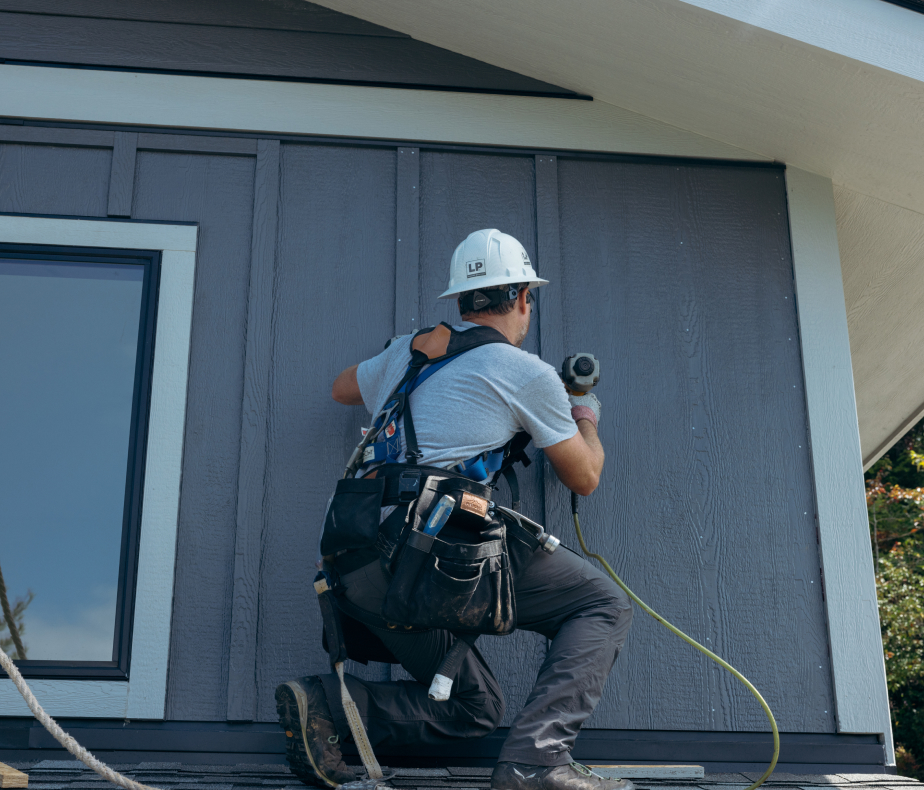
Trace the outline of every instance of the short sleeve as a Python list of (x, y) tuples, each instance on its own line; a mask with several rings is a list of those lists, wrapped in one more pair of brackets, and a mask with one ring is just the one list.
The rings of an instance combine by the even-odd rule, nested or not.
[(510, 405), (521, 427), (529, 433), (536, 447), (544, 448), (569, 439), (577, 433), (577, 425), (571, 417), (570, 403), (561, 380), (553, 369), (549, 369), (533, 379), (516, 393)]
[(389, 361), (388, 349), (374, 357), (359, 364), (357, 370), (357, 380), (362, 398), (367, 409), (371, 414), (379, 400), (379, 392), (384, 381)]
[(407, 356), (412, 336), (408, 335), (396, 339), (381, 353), (359, 364), (357, 370), (357, 380), (364, 405), (370, 413), (374, 413), (382, 404), (384, 400), (392, 391), (384, 392), (389, 384), (389, 368), (396, 355)]

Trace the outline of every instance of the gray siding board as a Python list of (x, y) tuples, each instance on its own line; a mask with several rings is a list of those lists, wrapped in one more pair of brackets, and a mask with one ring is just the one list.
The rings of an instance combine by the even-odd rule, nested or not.
[(537, 237), (537, 259), (534, 263), (538, 276), (550, 281), (550, 287), (535, 290), (539, 305), (540, 352), (543, 359), (558, 368), (565, 355), (562, 336), (563, 318), (562, 312), (561, 259), (559, 217), (558, 173), (557, 156), (537, 155), (535, 159), (536, 177)]
[[(455, 299), (436, 300), (447, 285), (450, 259), (455, 248), (469, 233), (482, 228), (495, 227), (518, 238), (532, 259), (536, 259), (536, 192), (534, 159), (528, 156), (499, 156), (424, 151), (421, 155), (420, 258), (420, 301), (421, 323), (427, 327), (444, 320), (454, 325), (460, 320)], [(507, 727), (526, 699), (545, 656), (546, 640), (537, 634), (519, 632), (507, 637), (482, 637), (478, 644), (500, 682), (506, 701), (507, 710), (502, 725)], [(524, 514), (537, 519), (543, 519), (541, 464), (518, 470)], [(534, 327), (524, 343), (525, 350), (538, 352), (538, 333)], [(497, 500), (503, 505), (511, 504), (506, 483), (501, 483)], [(402, 670), (396, 673), (406, 677)]]
[(68, 129), (49, 127), (32, 126), (21, 124), (0, 124), (0, 142), (12, 142), (32, 144), (43, 144), (59, 146), (66, 146), (112, 148), (114, 141), (114, 132), (89, 129)]
[[(200, 230), (167, 707), (168, 719), (189, 721), (274, 720), (272, 692), (279, 681), (328, 669), (311, 581), (322, 512), (367, 413), (332, 403), (329, 386), (339, 370), (373, 355), (416, 309), (421, 326), (459, 318), (453, 300), (439, 301), (453, 248), (473, 229), (494, 226), (519, 237), (549, 285), (539, 292), (538, 319), (525, 347), (557, 366), (563, 354), (587, 348), (603, 360), (601, 434), (609, 457), (600, 489), (582, 505), (585, 534), (643, 599), (740, 668), (764, 693), (785, 732), (835, 732), (784, 192), (779, 170), (650, 164), (415, 149), (416, 169), (394, 149), (238, 140), (223, 155), (188, 151), (199, 136), (139, 134), (132, 212), (133, 218), (200, 223)], [(589, 728), (766, 731), (762, 712), (743, 687), (640, 613)], [(105, 217), (109, 204), (112, 132), (0, 126), (0, 211)], [(545, 641), (529, 633), (479, 642), (505, 689), (508, 724), (528, 692), (545, 652)], [(525, 510), (573, 545), (566, 495), (551, 471), (536, 463), (522, 474)], [(406, 676), (379, 664), (350, 669), (370, 679)], [(8, 129), (37, 143), (2, 142)], [(416, 235), (417, 255), (396, 242)], [(274, 185), (272, 159), (278, 147), (280, 160)]]
[(406, 334), (420, 328), (419, 317), (419, 273), (420, 263), (419, 254), (420, 208), (419, 194), (420, 154), (418, 148), (399, 147), (397, 151), (396, 164), (396, 262), (395, 285), (395, 335)]
[[(537, 301), (539, 353), (543, 360), (559, 369), (565, 355), (563, 340), (563, 326), (562, 277), (561, 266), (559, 193), (557, 156), (535, 155), (536, 176), (535, 181), (537, 220), (537, 243), (538, 259), (534, 262), (539, 276), (549, 281), (549, 285), (537, 290)], [(543, 477), (543, 522), (553, 534), (561, 535), (566, 523), (557, 522), (550, 518), (549, 502), (560, 499), (563, 495), (562, 487), (543, 454), (537, 454)]]
[(138, 150), (170, 151), (178, 153), (211, 153), (215, 154), (256, 156), (257, 150), (257, 140), (252, 138), (232, 137), (215, 137), (200, 135), (186, 135), (166, 133), (139, 133), (138, 138)]
[[(332, 381), (343, 368), (379, 353), (394, 330), (395, 190), (396, 176), (395, 149), (385, 150), (282, 144), (276, 290), (267, 467), (266, 529), (262, 555), (257, 673), (258, 721), (275, 721), (273, 690), (278, 683), (296, 677), (330, 670), (327, 657), (320, 646), (320, 616), (312, 583), (321, 524), (329, 497), (368, 416), (364, 408), (339, 406), (330, 397)], [(356, 671), (376, 680), (385, 676), (382, 666), (373, 664)]]
[(367, 36), (241, 28), (0, 12), (0, 58), (19, 60), (141, 69), (157, 69), (326, 81), (372, 83), (567, 95), (574, 93), (410, 38)]
[(251, 224), (254, 207), (254, 161), (235, 157), (139, 152), (134, 205), (135, 219), (199, 222), (197, 277), (194, 301), (183, 472), (178, 532), (166, 715), (168, 719), (220, 721), (226, 718), (234, 561), (238, 474), (240, 460), (244, 358), (251, 247)]
[(0, 148), (0, 211), (7, 212), (52, 214), (105, 217), (107, 212), (111, 151), (91, 148), (85, 149), (39, 145), (2, 144)]
[(351, 16), (302, 0), (198, 0), (192, 3), (181, 0), (159, 0), (142, 3), (128, 3), (123, 0), (0, 0), (0, 10), (39, 14), (172, 23), (333, 33), (345, 35), (367, 35), (408, 38), (407, 34), (393, 31)]
[[(582, 524), (591, 547), (609, 557), (628, 585), (672, 622), (724, 656), (756, 684), (774, 710), (782, 731), (834, 732), (832, 694), (812, 511), (812, 493), (784, 195), (779, 174), (771, 170), (696, 168), (559, 160), (566, 348), (590, 348), (605, 361), (598, 393), (605, 406), (600, 430), (609, 458), (599, 490), (584, 502)], [(764, 714), (745, 689), (648, 618), (639, 615), (598, 710), (586, 726), (646, 729), (766, 730)]]
[(265, 492), (268, 393), (272, 346), (272, 326), (279, 185), (280, 141), (259, 140), (255, 174), (252, 236), (241, 434), (240, 463), (238, 477), (237, 521), (228, 686), (227, 719), (238, 721), (253, 721), (256, 710), (256, 659), (259, 580)]
[(132, 132), (117, 132), (115, 135), (111, 166), (107, 214), (111, 217), (131, 217), (138, 135)]

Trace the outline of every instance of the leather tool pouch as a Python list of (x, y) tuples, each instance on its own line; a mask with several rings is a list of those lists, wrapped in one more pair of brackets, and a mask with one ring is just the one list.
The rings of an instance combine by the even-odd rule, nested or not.
[[(381, 614), (386, 621), (412, 626), (439, 628), (453, 631), (500, 635), (512, 632), (516, 626), (512, 571), (508, 560), (506, 530), (503, 520), (489, 514), (488, 502), (492, 492), (490, 488), (461, 477), (430, 475), (422, 487), (416, 506), (409, 510), (406, 523), (391, 552), (383, 552), (383, 563), (392, 576)], [(422, 531), (432, 510), (445, 493), (452, 496), (456, 504), (446, 524), (436, 536), (425, 535)]]
[(344, 551), (370, 547), (377, 541), (382, 503), (385, 487), (385, 480), (378, 478), (345, 478), (338, 481), (335, 492), (326, 515), (320, 546), (321, 555), (332, 556)]

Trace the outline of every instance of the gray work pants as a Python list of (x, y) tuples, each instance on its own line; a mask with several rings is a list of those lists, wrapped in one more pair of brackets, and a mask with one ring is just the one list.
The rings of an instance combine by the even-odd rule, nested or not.
[[(633, 614), (629, 599), (607, 575), (570, 550), (561, 547), (551, 555), (537, 550), (515, 583), (518, 628), (539, 633), (552, 641), (534, 686), (524, 706), (514, 720), (499, 760), (549, 766), (567, 764), (580, 728), (600, 700), (605, 681), (626, 638)], [(376, 629), (377, 634), (415, 681), (369, 682), (347, 675), (347, 686), (356, 702), (373, 746), (414, 746), (420, 744), (444, 744), (462, 738), (482, 737), (494, 731), (504, 716), (504, 699), (495, 677), (476, 647), (469, 652), (454, 682), (451, 699), (442, 703), (428, 699), (429, 684), (454, 639), (446, 630), (406, 633)], [(386, 578), (377, 562), (345, 575), (346, 597), (357, 606), (378, 614), (387, 588)], [(345, 738), (350, 732), (341, 703), (338, 677), (333, 674), (321, 676), (339, 734)]]

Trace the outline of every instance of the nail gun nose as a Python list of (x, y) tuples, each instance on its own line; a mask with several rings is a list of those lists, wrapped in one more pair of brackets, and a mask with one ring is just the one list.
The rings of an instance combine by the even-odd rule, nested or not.
[(589, 356), (580, 356), (574, 363), (574, 369), (577, 374), (581, 376), (586, 376), (592, 374), (595, 367), (594, 362)]

